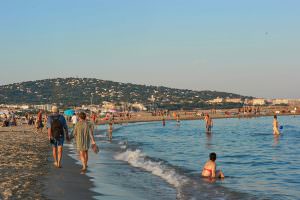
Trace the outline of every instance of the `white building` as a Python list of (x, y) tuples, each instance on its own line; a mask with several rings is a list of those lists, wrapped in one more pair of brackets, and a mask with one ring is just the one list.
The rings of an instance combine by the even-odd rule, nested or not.
[(103, 100), (103, 104), (101, 110), (104, 110), (102, 111), (106, 112), (110, 110), (114, 110), (116, 108), (115, 104), (110, 102), (104, 101)]
[(265, 105), (266, 104), (266, 100), (262, 98), (256, 98), (258, 99), (253, 99), (252, 102), (253, 105)]
[(40, 105), (33, 105), (33, 108), (37, 109), (41, 109), (47, 111), (51, 111), (52, 105), (50, 104), (42, 104)]
[(143, 104), (139, 103), (135, 103), (131, 105), (131, 107), (137, 110), (142, 111), (146, 111), (147, 109)]
[(211, 104), (222, 103), (224, 102), (224, 99), (222, 98), (217, 97), (217, 98), (207, 101), (207, 102)]
[(227, 98), (226, 97), (225, 102), (230, 103), (242, 103), (242, 99), (240, 98)]
[(289, 99), (288, 102), (289, 105), (293, 105), (298, 106), (300, 105), (300, 99)]
[(273, 99), (272, 102), (273, 105), (287, 104), (289, 104), (289, 100), (287, 99)]

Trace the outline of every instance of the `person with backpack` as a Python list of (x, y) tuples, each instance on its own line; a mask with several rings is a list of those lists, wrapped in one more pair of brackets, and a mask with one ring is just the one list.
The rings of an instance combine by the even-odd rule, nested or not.
[(57, 106), (53, 106), (52, 109), (52, 114), (48, 116), (47, 124), (48, 134), (48, 138), (52, 146), (54, 162), (54, 166), (58, 168), (62, 168), (61, 163), (63, 147), (65, 135), (68, 142), (70, 140), (69, 137), (68, 128), (65, 117), (64, 116), (59, 114)]

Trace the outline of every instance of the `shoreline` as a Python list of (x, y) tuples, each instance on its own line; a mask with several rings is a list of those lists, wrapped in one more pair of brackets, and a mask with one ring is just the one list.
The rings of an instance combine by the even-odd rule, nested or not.
[(69, 155), (71, 151), (68, 145), (64, 145), (63, 154), (62, 164), (62, 168), (56, 168), (51, 164), (53, 163), (52, 158), (52, 154), (50, 151), (49, 156), (51, 161), (48, 161), (50, 166), (49, 173), (44, 177), (43, 182), (46, 187), (44, 188), (43, 195), (50, 199), (57, 200), (61, 200), (70, 199), (74, 200), (91, 199), (95, 199), (95, 196), (99, 196), (103, 195), (92, 191), (92, 188), (96, 186), (94, 184), (91, 180), (92, 178), (85, 174), (80, 174), (80, 170), (81, 166), (77, 162), (77, 160), (73, 158)]
[[(96, 196), (102, 196), (103, 194), (93, 191), (95, 184), (87, 174), (80, 174), (81, 167), (78, 163), (79, 159), (74, 159), (72, 155), (72, 150), (67, 143), (64, 147), (62, 164), (64, 168), (60, 169), (53, 168), (52, 153), (45, 131), (43, 134), (35, 134), (33, 126), (21, 125), (22, 126), (0, 128), (0, 147), (6, 150), (0, 152), (2, 161), (0, 164), (1, 175), (0, 180), (0, 200), (19, 199), (72, 199), (76, 200), (87, 199), (95, 199)], [(129, 121), (115, 120), (116, 124), (121, 123), (153, 122), (162, 120), (162, 116), (153, 116), (145, 118), (134, 118)], [(230, 116), (220, 115), (212, 115), (213, 119), (234, 118), (271, 117), (274, 114), (269, 114), (265, 115)], [(199, 116), (188, 116), (180, 118), (180, 120), (202, 120), (203, 118)], [(281, 114), (280, 116), (299, 116), (299, 114)], [(171, 121), (175, 120), (170, 117), (165, 120)], [(96, 123), (98, 125), (107, 123), (107, 120), (103, 123)]]
[[(270, 114), (256, 114), (238, 115), (234, 115), (212, 114), (210, 115), (212, 119), (231, 119), (238, 118), (242, 119), (247, 118), (268, 117), (274, 116), (274, 115), (274, 113)], [(135, 117), (129, 120), (118, 120), (120, 119), (114, 120), (114, 124), (120, 124), (144, 122), (157, 122), (162, 121), (162, 117), (164, 116), (149, 116), (145, 117)], [(184, 121), (189, 120), (202, 120), (205, 118), (202, 116), (182, 116), (181, 115), (180, 120)], [(288, 113), (286, 114), (277, 114), (278, 117), (283, 116), (300, 116), (300, 113), (292, 114)], [(109, 120), (98, 121), (94, 124), (97, 125), (104, 125), (109, 123)], [(172, 117), (168, 116), (164, 119), (167, 121), (175, 121), (177, 120)]]

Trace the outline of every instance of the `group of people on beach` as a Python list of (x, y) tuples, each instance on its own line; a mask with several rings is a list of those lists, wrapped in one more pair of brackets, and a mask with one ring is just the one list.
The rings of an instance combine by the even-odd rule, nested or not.
[(3, 113), (3, 119), (1, 127), (3, 127), (16, 126), (17, 124), (17, 122), (14, 112), (8, 112), (7, 114)]

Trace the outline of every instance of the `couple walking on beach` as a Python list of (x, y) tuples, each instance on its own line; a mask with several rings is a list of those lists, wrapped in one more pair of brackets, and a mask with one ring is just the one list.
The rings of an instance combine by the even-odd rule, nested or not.
[[(47, 122), (48, 134), (48, 138), (52, 146), (53, 155), (54, 161), (54, 166), (58, 168), (62, 167), (61, 163), (64, 140), (65, 138), (69, 142), (70, 140), (67, 123), (65, 117), (59, 114), (58, 108), (54, 105), (52, 108), (52, 114), (48, 118)], [(80, 157), (82, 164), (82, 168), (81, 172), (83, 173), (87, 170), (88, 154), (88, 150), (90, 146), (90, 141), (92, 142), (93, 148), (97, 147), (94, 139), (93, 130), (93, 125), (86, 120), (86, 114), (82, 112), (79, 115), (79, 122), (77, 122), (74, 128), (74, 134), (78, 151), (80, 152)]]

